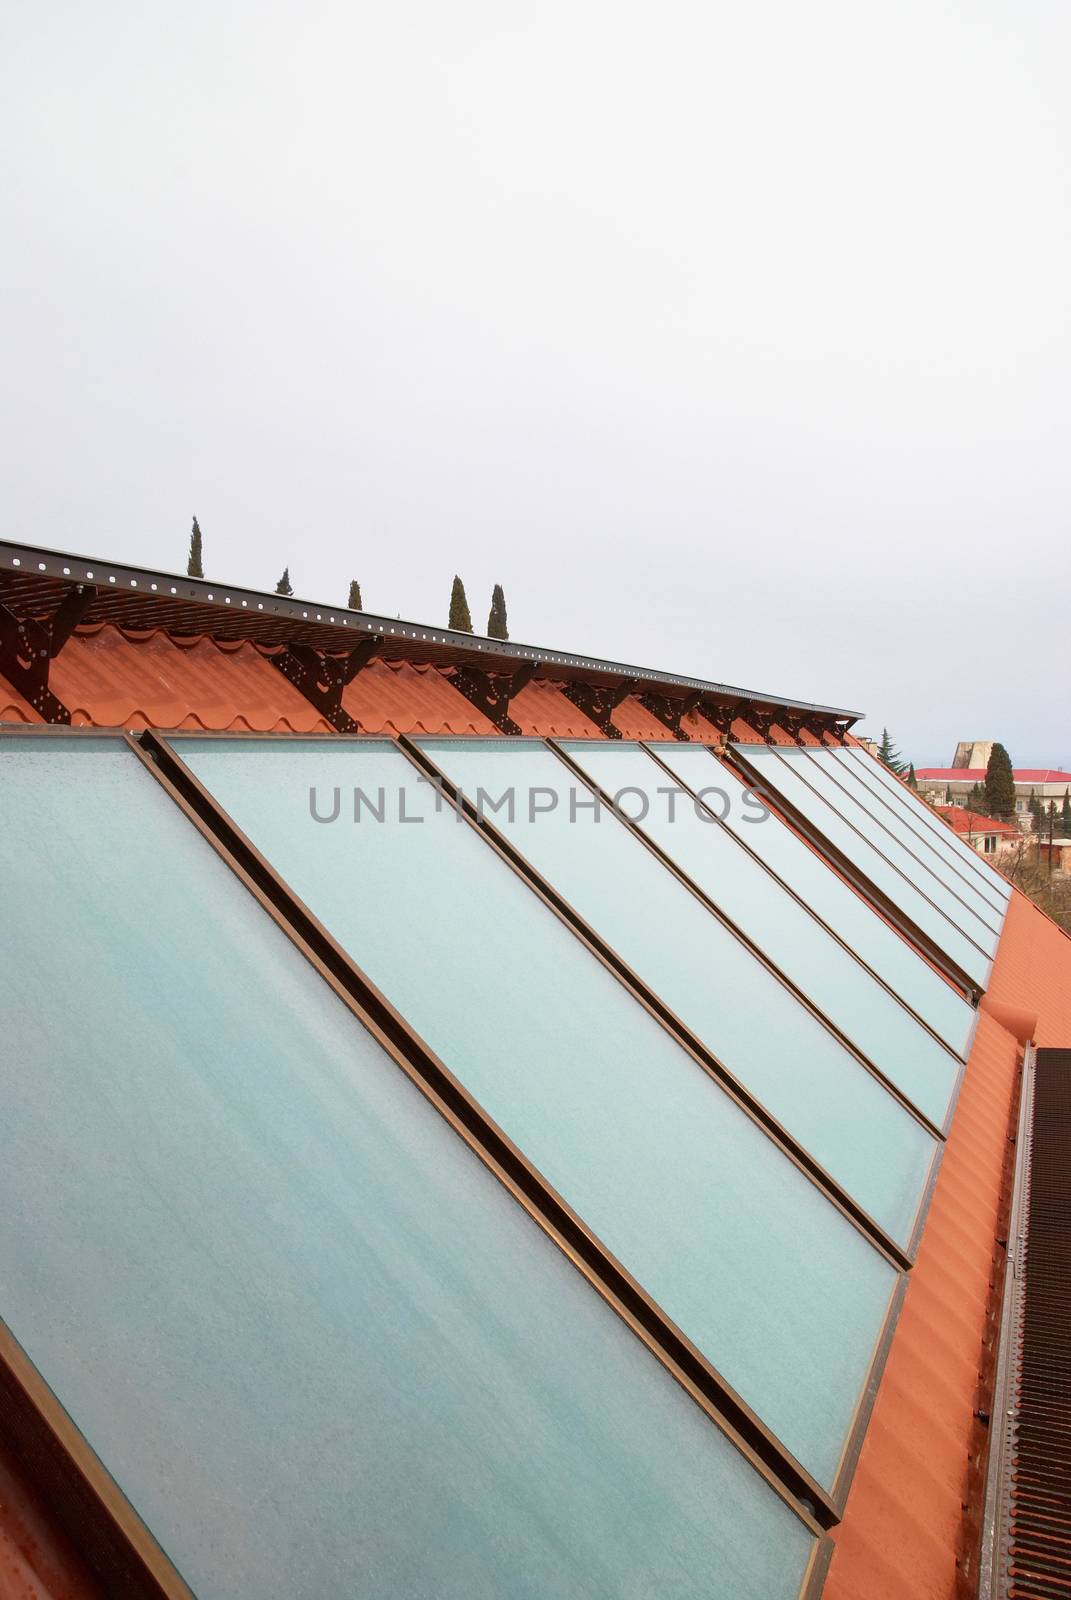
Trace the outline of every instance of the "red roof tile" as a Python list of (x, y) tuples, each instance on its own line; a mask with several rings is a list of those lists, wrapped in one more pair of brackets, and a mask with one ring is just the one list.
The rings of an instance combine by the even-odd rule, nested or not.
[[(960, 769), (952, 768), (935, 769), (916, 769), (916, 778), (948, 783), (953, 782), (984, 783), (987, 770), (983, 768)], [(1027, 783), (1064, 784), (1071, 787), (1071, 775), (1059, 769), (1035, 769), (1017, 768), (1012, 770), (1016, 783)]]
[(57, 1527), (50, 1511), (40, 1503), (16, 1461), (0, 1446), (0, 1600), (104, 1600), (103, 1593), (68, 1540)]
[(602, 737), (599, 728), (576, 707), (558, 684), (543, 680), (532, 680), (510, 701), (509, 714), (524, 734), (545, 737), (575, 737), (579, 738)]
[(674, 736), (671, 730), (652, 713), (646, 709), (636, 695), (628, 695), (612, 712), (612, 722), (624, 739), (649, 740), (673, 740)]
[(371, 733), (477, 734), (495, 735), (497, 730), (487, 717), (453, 686), (446, 674), (433, 666), (374, 661), (360, 671), (342, 693), (343, 709), (357, 721), (363, 731)]
[(70, 711), (73, 723), (82, 725), (308, 732), (331, 730), (322, 717), (270, 662), (265, 653), (249, 642), (221, 643), (203, 636), (176, 638), (158, 631), (130, 633), (107, 623), (77, 630), (50, 666), (50, 688)]
[(28, 724), (43, 722), (42, 717), (16, 689), (0, 675), (0, 722)]

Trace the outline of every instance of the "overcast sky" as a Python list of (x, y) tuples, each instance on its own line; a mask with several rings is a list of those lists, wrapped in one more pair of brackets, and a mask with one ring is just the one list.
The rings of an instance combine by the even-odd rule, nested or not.
[(368, 608), (443, 623), (456, 569), (482, 631), (494, 582), (504, 584), (513, 636), (863, 710), (920, 764), (946, 763), (958, 738), (1002, 738), (1017, 763), (1071, 763), (1068, 536), (1071, 493), (1070, 10), (1065, 0), (629, 4), (629, 0), (361, 4), (17, 0), (0, 9), (0, 161), (4, 170), (2, 483), (9, 536), (148, 565), (184, 568), (191, 515), (200, 517), (209, 576), (271, 588), (287, 562), (297, 593), (341, 602), (356, 575)]

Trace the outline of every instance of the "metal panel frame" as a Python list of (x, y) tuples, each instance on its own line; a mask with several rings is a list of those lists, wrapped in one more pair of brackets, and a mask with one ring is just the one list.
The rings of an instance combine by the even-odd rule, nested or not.
[[(784, 879), (766, 859), (743, 838), (728, 827), (715, 810), (700, 799), (697, 792), (674, 772), (659, 756), (657, 745), (643, 741), (643, 747), (672, 780), (678, 786), (706, 811), (715, 825), (730, 834), (737, 844), (781, 886), (853, 959), (864, 971), (900, 1005), (923, 1030), (962, 1067), (967, 1057), (957, 1051), (924, 1019), (917, 1013), (907, 999), (876, 971), (823, 917), (807, 900)], [(709, 744), (698, 747), (705, 749), (715, 768), (720, 769), (724, 762)], [(946, 1116), (941, 1131), (947, 1132), (951, 1119), (951, 1110)], [(878, 913), (864, 900), (863, 907), (874, 916)], [(784, 826), (781, 817), (771, 810), (776, 821)], [(741, 780), (737, 774), (726, 768), (737, 782)]]
[(831, 863), (840, 876), (865, 900), (874, 906), (896, 931), (918, 950), (924, 957), (975, 1005), (989, 983), (981, 984), (962, 969), (956, 961), (942, 950), (883, 890), (787, 798), (779, 792), (771, 796), (769, 787), (761, 772), (748, 763), (747, 747), (735, 744), (728, 746), (721, 759), (749, 786), (762, 792), (766, 803), (779, 815), (802, 837), (819, 856)]
[[(908, 789), (901, 778), (894, 774), (858, 744), (840, 746), (852, 756), (855, 765), (876, 777), (878, 786), (887, 795), (897, 801), (903, 813), (938, 839), (954, 845), (961, 842), (945, 822), (930, 814), (928, 804)], [(952, 851), (963, 867), (970, 868), (979, 881), (1004, 901), (1006, 907), (1011, 895), (1011, 886), (996, 869), (968, 845), (964, 844), (962, 849), (975, 859), (970, 861), (958, 850)], [(911, 803), (912, 797), (918, 802), (918, 812)]]
[[(1004, 912), (995, 906), (948, 861), (903, 818), (889, 802), (852, 769), (857, 763), (820, 762), (820, 751), (800, 746), (807, 758), (834, 783), (837, 788), (870, 816), (889, 838), (986, 927), (999, 938)], [(871, 807), (875, 803), (907, 829), (921, 848), (929, 852), (940, 866), (951, 872), (964, 888), (974, 893), (992, 915), (998, 918), (998, 926), (993, 928), (988, 921), (963, 899), (961, 893), (944, 879), (918, 852), (918, 848), (901, 840)], [(860, 799), (849, 783), (842, 781), (845, 776), (866, 797), (867, 803)]]
[[(164, 740), (147, 729), (138, 740), (123, 731), (61, 725), (0, 726), (0, 740), (104, 740), (125, 748), (161, 788), (353, 1016), (527, 1214), (817, 1541), (800, 1588), (800, 1600), (818, 1596), (832, 1549), (824, 1531), (840, 1520), (848, 1487), (841, 1471), (832, 1496), (813, 1479), (502, 1132), (286, 885)], [(13, 1420), (12, 1439), (25, 1463), (39, 1463), (41, 1430), (48, 1434), (56, 1466), (31, 1472), (58, 1516), (70, 1512), (67, 1520), (82, 1549), (91, 1550), (118, 1600), (197, 1600), (25, 1355), (0, 1321), (0, 1397), (25, 1396), (20, 1416), (5, 1407), (5, 1424)], [(898, 1275), (885, 1321), (887, 1329), (899, 1308), (904, 1280)], [(393, 742), (370, 734), (364, 742)]]
[[(847, 815), (834, 800), (822, 792), (805, 772), (796, 772), (800, 780), (885, 862), (888, 867), (913, 889), (966, 940), (974, 946), (985, 960), (991, 963), (992, 955), (922, 888), (886, 855), (884, 850)], [(906, 846), (897, 841), (887, 828), (833, 776), (829, 775), (834, 787), (881, 829), (887, 837), (938, 884), (998, 939), (1000, 929), (993, 929), (950, 889)], [(795, 772), (797, 764), (786, 761), (783, 747), (770, 745), (780, 764)], [(819, 773), (825, 775), (825, 769), (819, 766), (804, 747), (792, 746), (796, 750), (803, 750), (810, 764)]]

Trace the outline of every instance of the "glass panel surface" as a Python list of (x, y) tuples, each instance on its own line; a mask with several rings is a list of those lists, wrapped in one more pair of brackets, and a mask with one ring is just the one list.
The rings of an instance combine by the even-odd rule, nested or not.
[(793, 891), (964, 1060), (967, 1055), (976, 1016), (974, 1009), (942, 977), (803, 841), (766, 808), (748, 802), (749, 789), (704, 746), (666, 743), (658, 747), (657, 755), (693, 793), (711, 787), (710, 803), (719, 816), (724, 813), (724, 826), (753, 851)]
[[(815, 1476), (831, 1483), (897, 1277), (886, 1261), (710, 1079), (474, 831), (454, 813), (389, 741), (269, 741), (183, 740), (175, 742), (205, 785), (316, 915), (577, 1213)], [(362, 799), (354, 822), (354, 789), (372, 800), (385, 820), (376, 822)], [(319, 823), (310, 816), (310, 789), (320, 816), (331, 815), (338, 789), (338, 819)]]
[[(841, 1046), (753, 958), (729, 960), (717, 948), (695, 948), (703, 920), (696, 916), (678, 932), (668, 914), (657, 923), (648, 903), (648, 889), (617, 883), (627, 864), (609, 866), (605, 844), (597, 857), (583, 826), (569, 828), (566, 811), (562, 848), (580, 859), (565, 861), (572, 874), (560, 887), (584, 911), (569, 887), (599, 873), (612, 881), (588, 894), (595, 902), (613, 896), (617, 917), (606, 936), (636, 968), (646, 946), (675, 995), (674, 1007), (717, 1051), (718, 1034), (727, 1032), (744, 1067), (769, 1051), (767, 1074), (774, 1086), (761, 1094), (787, 1095), (793, 1114), (816, 1124), (805, 1143), (817, 1156), (816, 1139), (842, 1164), (846, 1156), (857, 1169), (848, 1187), (860, 1200), (892, 1182), (906, 1155), (903, 1132), (890, 1144), (890, 1096), (864, 1071), (865, 1088), (856, 1082), (861, 1070)], [(756, 945), (938, 1127), (945, 1121), (960, 1065), (729, 833), (712, 822), (639, 745), (590, 741), (562, 746), (610, 797), (622, 792), (622, 808), (636, 816), (642, 795), (646, 813), (639, 825)], [(901, 1193), (899, 1215), (890, 1212), (885, 1198), (878, 1216), (902, 1243), (909, 1237), (933, 1147), (932, 1138), (898, 1107), (897, 1114), (911, 1125), (916, 1157), (904, 1167), (916, 1180)], [(693, 896), (673, 880), (663, 897), (703, 910)], [(608, 814), (601, 831), (623, 835), (625, 828)], [(659, 864), (634, 841), (648, 873)], [(857, 1143), (857, 1122), (869, 1123), (869, 1135)], [(547, 818), (528, 832), (548, 835)], [(701, 978), (704, 965), (716, 970), (717, 978)], [(621, 941), (630, 933), (636, 960)], [(825, 1065), (831, 1057), (839, 1064), (834, 1076)], [(835, 1126), (828, 1121), (832, 1105), (839, 1111)]]
[(925, 934), (982, 990), (987, 986), (990, 964), (988, 957), (879, 854), (877, 849), (842, 817), (840, 813), (800, 777), (794, 764), (787, 763), (769, 746), (743, 745), (734, 747), (772, 793), (779, 793)]
[(883, 791), (857, 770), (857, 763), (848, 751), (830, 749), (826, 751), (807, 751), (804, 758), (820, 769), (922, 865), (931, 874), (998, 935), (1005, 907), (996, 903), (975, 877), (941, 851), (925, 830), (917, 827)]
[(999, 937), (998, 915), (963, 885), (964, 895), (946, 885), (937, 874), (936, 865), (926, 864), (913, 851), (914, 839), (867, 790), (800, 748), (779, 747), (776, 754), (853, 826), (904, 876), (982, 950), (992, 955)]
[(923, 825), (959, 860), (961, 865), (971, 868), (997, 900), (1006, 903), (1010, 899), (1011, 889), (1006, 880), (949, 827), (931, 813), (927, 804), (918, 796), (909, 791), (887, 771), (882, 764), (857, 747), (846, 747), (846, 752), (860, 769), (896, 799), (915, 820), (916, 826)]
[[(0, 1135), (0, 1314), (201, 1600), (316, 1600), (355, 1595), (387, 1600), (708, 1597), (713, 1590), (753, 1600), (792, 1600), (814, 1542), (810, 1535), (352, 1018), (129, 752), (112, 741), (0, 741), (4, 906), (19, 935), (7, 951)], [(435, 956), (413, 924), (411, 955)]]

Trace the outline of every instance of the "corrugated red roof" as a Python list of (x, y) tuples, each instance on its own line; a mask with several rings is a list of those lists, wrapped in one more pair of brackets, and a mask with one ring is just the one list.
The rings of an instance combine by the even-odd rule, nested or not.
[(602, 737), (599, 728), (575, 706), (558, 685), (545, 680), (532, 680), (510, 701), (509, 714), (524, 734), (545, 737)]
[(835, 1532), (836, 1550), (824, 1592), (825, 1600), (955, 1600), (974, 1591), (977, 1526), (987, 1435), (974, 1414), (984, 1400), (982, 1377), (992, 1365), (996, 1310), (995, 1288), (1003, 1271), (1004, 1252), (996, 1242), (1003, 1220), (1020, 1047), (1015, 1032), (1036, 1016), (1036, 1043), (1057, 1045), (1071, 1042), (1071, 940), (1017, 890), (1012, 898), (922, 1240), (842, 1523)]

